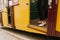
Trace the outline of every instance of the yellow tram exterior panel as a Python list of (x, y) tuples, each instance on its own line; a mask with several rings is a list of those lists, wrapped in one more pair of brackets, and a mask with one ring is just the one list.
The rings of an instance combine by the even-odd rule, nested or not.
[[(28, 27), (30, 23), (30, 0), (19, 0), (19, 5), (14, 7), (14, 17), (16, 29), (22, 30), (25, 31), (37, 33), (42, 34), (47, 34), (33, 29), (29, 28)], [(25, 4), (28, 3), (28, 5)], [(45, 30), (45, 29), (44, 28), (44, 30)]]
[(7, 9), (6, 7), (2, 13), (3, 25), (7, 27), (8, 27), (8, 14)]
[(29, 7), (31, 5), (26, 5), (27, 2), (29, 4), (30, 1), (28, 0), (19, 0), (19, 5), (14, 7), (14, 16), (16, 29), (28, 29), (26, 28), (29, 24), (29, 16), (28, 16), (30, 12), (28, 11), (30, 10)]
[[(16, 29), (17, 29), (25, 31), (37, 33), (42, 34), (47, 34), (43, 32), (42, 32), (32, 29), (28, 27), (30, 24), (30, 0), (19, 0), (19, 5), (15, 6), (14, 7), (14, 18)], [(11, 27), (7, 25), (10, 24), (8, 22), (8, 16), (7, 7), (6, 9), (5, 7), (4, 12), (2, 12), (3, 24), (5, 27)], [(60, 32), (60, 0), (59, 0), (58, 5), (57, 17), (56, 30), (56, 31)], [(46, 33), (47, 31), (47, 30), (48, 29), (44, 28), (37, 27), (37, 29), (45, 30)], [(27, 6), (27, 4), (28, 4), (28, 5)], [(33, 25), (33, 27), (34, 27), (34, 26)]]
[(58, 5), (57, 17), (57, 22), (56, 27), (56, 31), (60, 32), (60, 0), (59, 0)]
[(19, 0), (19, 5), (14, 7), (14, 12), (15, 24), (17, 26), (19, 26), (24, 25), (22, 26), (27, 25), (29, 25), (29, 14), (30, 12), (28, 11), (30, 10), (29, 7), (30, 6), (25, 4), (28, 3), (29, 4), (29, 0)]

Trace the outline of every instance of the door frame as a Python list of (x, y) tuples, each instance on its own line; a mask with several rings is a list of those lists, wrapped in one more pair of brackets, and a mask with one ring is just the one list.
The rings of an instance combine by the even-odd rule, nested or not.
[(56, 0), (52, 0), (52, 8), (51, 10), (48, 6), (48, 24), (47, 22), (48, 26), (47, 31), (47, 35), (52, 36), (56, 36), (56, 27), (57, 15), (58, 3), (56, 6), (55, 1)]
[[(11, 20), (11, 26), (14, 30), (16, 27), (15, 26), (14, 15), (14, 6), (7, 6), (11, 9), (10, 10)], [(10, 1), (12, 0), (8, 0), (8, 5), (9, 5), (9, 1)]]

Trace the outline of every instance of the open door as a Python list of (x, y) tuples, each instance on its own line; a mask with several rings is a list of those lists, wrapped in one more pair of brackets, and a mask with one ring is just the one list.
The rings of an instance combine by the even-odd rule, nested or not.
[(13, 0), (8, 0), (8, 21), (11, 28), (15, 28), (14, 19), (14, 11)]
[(30, 24), (29, 28), (33, 29), (40, 32), (47, 33), (47, 29), (48, 25), (47, 23), (48, 19), (48, 0), (30, 0)]
[(48, 16), (48, 0), (44, 1), (45, 0), (40, 1), (42, 0), (31, 0), (30, 3), (31, 4), (30, 7), (30, 21), (31, 25), (40, 26), (48, 27), (46, 26), (48, 25), (38, 25), (41, 23), (42, 24), (43, 20), (45, 24), (45, 20), (46, 22), (48, 18), (47, 14)]
[[(35, 29), (33, 29), (38, 31), (46, 33), (47, 35), (49, 35), (49, 36), (56, 36), (55, 32), (56, 33), (57, 8), (58, 9), (58, 0), (32, 0), (30, 2), (31, 5), (30, 5), (30, 25), (29, 28)], [(42, 24), (43, 26), (41, 26), (41, 23), (39, 21), (40, 21), (41, 19), (45, 19), (43, 21), (45, 21), (46, 23), (45, 25)], [(38, 23), (39, 22), (39, 23)]]

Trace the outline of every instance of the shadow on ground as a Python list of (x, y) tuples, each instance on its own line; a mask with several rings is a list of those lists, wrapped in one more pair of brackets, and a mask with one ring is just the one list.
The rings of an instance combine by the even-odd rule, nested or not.
[(45, 40), (60, 40), (60, 38), (58, 37), (53, 37), (44, 35), (33, 33), (31, 33), (19, 30), (7, 28), (2, 28), (2, 29), (12, 32), (17, 34), (26, 36), (27, 37), (40, 40), (40, 39)]

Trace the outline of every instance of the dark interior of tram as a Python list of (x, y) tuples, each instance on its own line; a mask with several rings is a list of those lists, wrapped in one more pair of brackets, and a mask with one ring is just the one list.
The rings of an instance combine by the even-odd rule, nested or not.
[[(32, 0), (30, 1), (30, 6), (31, 8), (30, 8), (30, 23), (32, 25), (40, 27), (39, 26), (46, 27), (48, 25), (46, 24), (47, 18), (48, 18), (48, 0)], [(45, 24), (43, 23), (42, 22), (45, 22)], [(40, 22), (41, 22), (41, 23)], [(42, 24), (42, 25), (41, 24)], [(44, 25), (43, 24), (44, 24)]]

